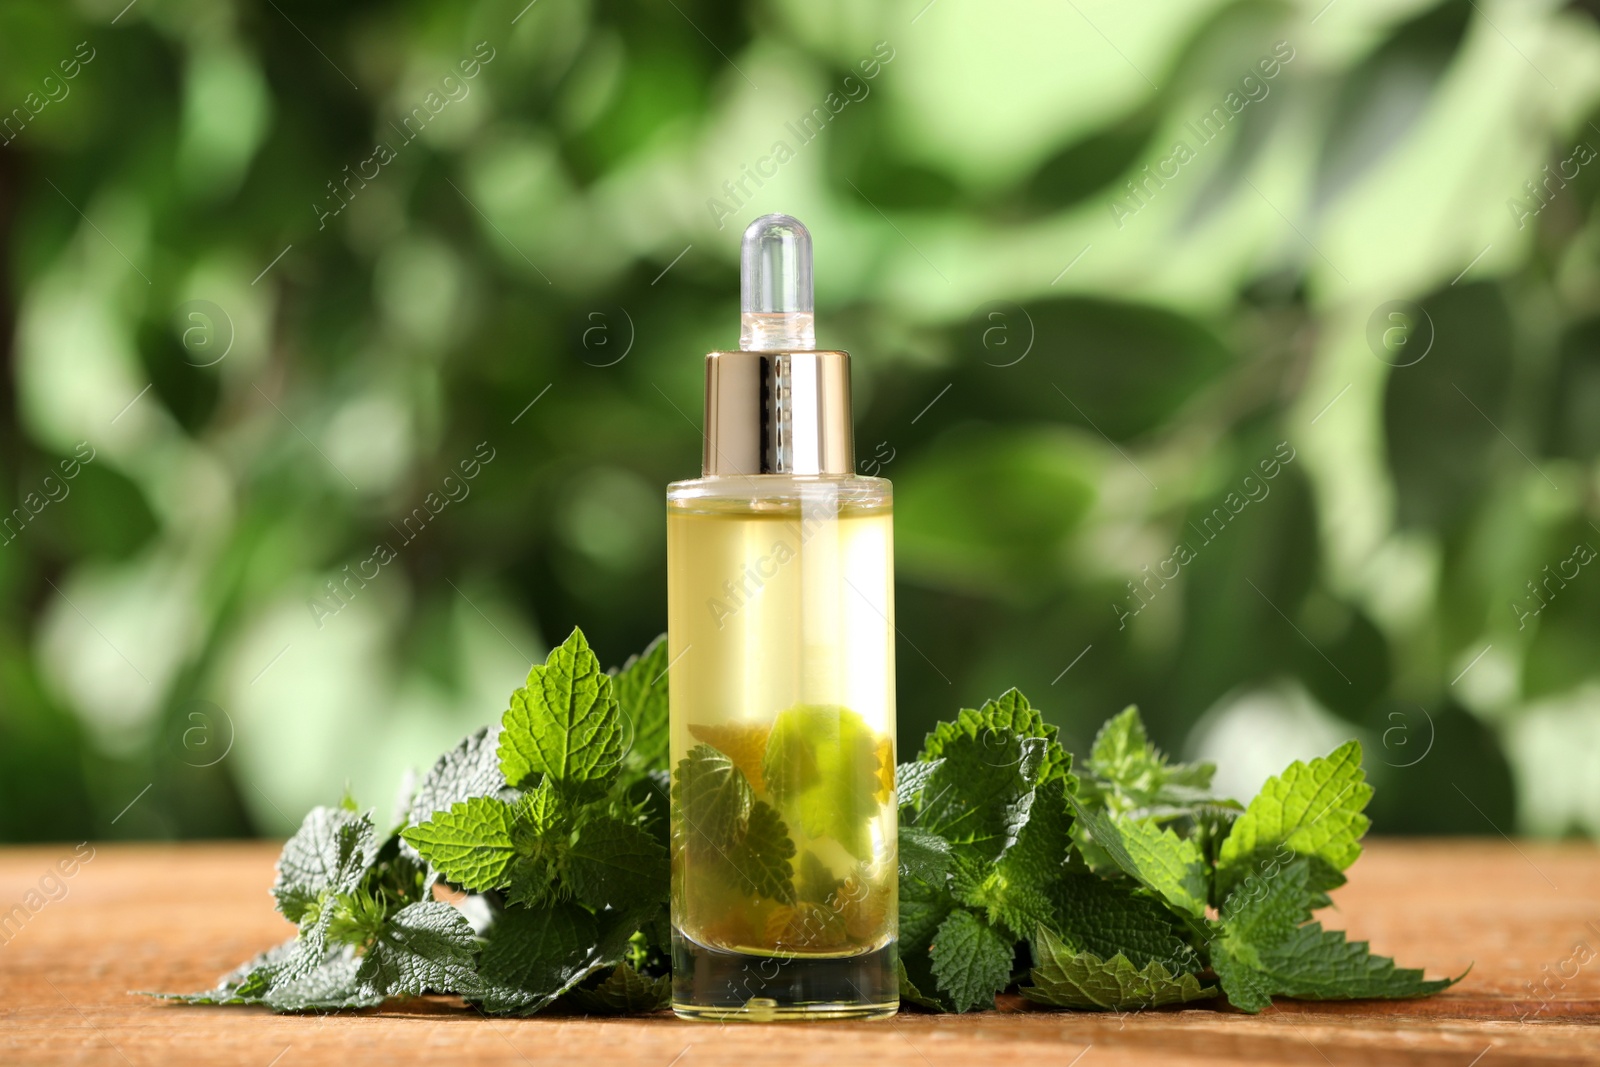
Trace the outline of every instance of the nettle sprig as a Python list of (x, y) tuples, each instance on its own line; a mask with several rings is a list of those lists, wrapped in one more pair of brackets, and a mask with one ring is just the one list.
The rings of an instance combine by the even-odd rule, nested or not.
[(262, 1004), (278, 1011), (324, 1010), (375, 1006), (392, 997), (412, 996), (431, 991), (470, 994), (477, 992), (477, 939), (463, 912), (428, 895), (429, 877), (422, 863), (404, 853), (394, 833), (380, 843), (370, 812), (359, 812), (348, 800), (338, 808), (316, 807), (284, 848), (272, 892), (279, 911), (299, 928), (296, 937), (258, 956), (223, 977), (215, 989), (195, 994), (161, 994), (169, 999), (203, 1004)]
[(900, 766), (902, 997), (934, 1010), (963, 1011), (992, 1006), (994, 995), (1014, 985), (1030, 1001), (1056, 1007), (1096, 1010), (1136, 1010), (1223, 996), (1237, 1009), (1259, 1013), (1275, 995), (1315, 1000), (1414, 997), (1438, 992), (1460, 979), (1427, 980), (1310, 919), (1357, 857), (1369, 822), (1362, 812), (1370, 798), (1356, 740), (1269, 780), (1247, 808), (1210, 795), (1213, 764), (1172, 764), (1149, 742), (1136, 709), (1129, 708), (1102, 727), (1081, 777), (1027, 698), (1014, 690), (932, 732), (916, 762)]
[[(1277, 996), (1317, 999), (1394, 998), (1430, 995), (1460, 979), (1428, 980), (1311, 919), (1360, 853), (1370, 795), (1356, 741), (1269, 780), (1248, 807), (1212, 795), (1213, 765), (1173, 763), (1150, 743), (1135, 708), (1105, 723), (1081, 769), (1025, 696), (1014, 690), (935, 727), (916, 759), (898, 766), (892, 784), (899, 807), (901, 1000), (932, 1011), (989, 1009), (1008, 988), (1045, 1007), (1130, 1011), (1221, 997), (1246, 1012), (1260, 1012)], [(730, 866), (730, 882), (781, 899), (795, 890), (794, 846), (781, 819), (753, 796), (740, 768), (709, 745), (691, 749), (668, 781), (667, 645), (662, 639), (608, 674), (577, 629), (513, 694), (499, 726), (480, 729), (437, 760), (385, 834), (352, 802), (313, 810), (283, 850), (272, 895), (298, 935), (224, 976), (214, 990), (167, 997), (191, 1003), (265, 1005), (277, 1011), (339, 1010), (430, 993), (457, 994), (487, 1013), (527, 1015), (555, 1006), (590, 1013), (646, 1012), (666, 1007), (670, 992), (668, 795)], [(857, 776), (879, 774), (866, 752)]]
[(577, 629), (513, 694), (499, 728), (481, 728), (439, 759), (408, 801), (404, 820), (380, 840), (370, 814), (348, 807), (315, 809), (284, 848), (273, 893), (281, 913), (300, 928), (296, 937), (225, 976), (215, 990), (171, 998), (196, 1003), (263, 1004), (281, 1012), (376, 1006), (391, 997), (456, 993), (490, 1013), (532, 1014), (561, 1000), (589, 1013), (652, 1010), (665, 1005), (669, 987), (666, 906), (668, 885), (666, 648), (660, 639), (613, 674), (606, 673)]

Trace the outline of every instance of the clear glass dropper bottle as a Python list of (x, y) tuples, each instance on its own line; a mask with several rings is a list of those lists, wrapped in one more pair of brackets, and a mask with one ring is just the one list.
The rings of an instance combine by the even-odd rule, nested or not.
[(806, 228), (790, 216), (768, 214), (746, 228), (742, 245), (740, 350), (708, 354), (703, 477), (671, 484), (668, 491), (669, 616), (673, 846), (672, 897), (674, 1011), (687, 1018), (772, 1020), (887, 1016), (898, 1007), (892, 499), (888, 481), (854, 474), (848, 353), (815, 349), (811, 240)]

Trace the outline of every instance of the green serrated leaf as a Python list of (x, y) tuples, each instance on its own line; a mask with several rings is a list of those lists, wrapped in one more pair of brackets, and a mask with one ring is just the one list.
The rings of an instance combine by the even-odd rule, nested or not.
[(534, 788), (523, 795), (516, 807), (517, 825), (526, 834), (541, 836), (563, 833), (570, 827), (574, 817), (576, 806), (563, 788), (552, 779), (546, 777)]
[(995, 996), (1009, 983), (1014, 955), (1013, 941), (970, 911), (959, 909), (949, 915), (939, 927), (930, 950), (932, 968), (939, 992), (947, 996), (957, 1012), (993, 1008)]
[(902, 877), (918, 879), (933, 885), (942, 885), (951, 866), (950, 845), (942, 837), (928, 830), (901, 824), (898, 829), (898, 866)]
[(991, 865), (986, 866), (982, 878), (960, 892), (964, 904), (985, 908), (991, 922), (1003, 924), (1019, 939), (1038, 926), (1054, 919), (1053, 891), (1063, 875), (1071, 844), (1071, 816), (1066, 800), (1066, 784), (1061, 778), (1049, 779), (1035, 790), (1026, 821), (1019, 830), (1016, 841)]
[(1014, 941), (1019, 940), (1019, 931), (1029, 928), (1028, 924), (1048, 921), (1052, 914), (1052, 900), (1048, 893), (1026, 883), (1012, 884), (993, 866), (975, 862), (965, 856), (956, 856), (950, 885), (955, 898), (961, 903), (982, 912), (991, 924), (1002, 930)]
[(385, 998), (374, 990), (363, 985), (357, 976), (363, 961), (352, 946), (342, 946), (320, 955), (320, 962), (308, 968), (296, 968), (299, 973), (277, 979), (262, 999), (275, 1012), (320, 1011), (378, 1006)]
[(1131, 706), (1105, 722), (1097, 733), (1091, 748), (1090, 765), (1096, 774), (1119, 785), (1132, 788), (1149, 787), (1151, 778), (1162, 772), (1166, 761), (1150, 742), (1136, 706)]
[(808, 850), (800, 856), (794, 881), (797, 897), (810, 901), (827, 901), (844, 884), (842, 879), (836, 878), (829, 867), (818, 858), (814, 852)]
[(1059, 777), (1066, 782), (1068, 791), (1073, 791), (1077, 782), (1071, 774), (1071, 756), (1057, 742), (1057, 728), (1044, 722), (1042, 715), (1019, 690), (1012, 688), (998, 697), (986, 702), (978, 709), (961, 709), (955, 719), (939, 723), (926, 737), (921, 759), (928, 762), (943, 757), (949, 744), (960, 737), (983, 743), (989, 735), (998, 731), (1041, 740), (1038, 761), (1038, 781)]
[(938, 760), (924, 761), (919, 760), (900, 764), (895, 771), (896, 793), (896, 802), (899, 807), (920, 804), (922, 797), (922, 790), (927, 780), (937, 769), (942, 761)]
[(1217, 987), (1203, 985), (1193, 973), (1175, 974), (1155, 960), (1138, 969), (1121, 953), (1106, 959), (1091, 953), (1074, 951), (1046, 928), (1039, 928), (1032, 943), (1035, 964), (1030, 973), (1033, 985), (1018, 989), (1025, 998), (1049, 1006), (1089, 1010), (1140, 1010), (1217, 996)]
[(1151, 821), (1092, 812), (1074, 797), (1068, 797), (1078, 818), (1073, 828), (1075, 836), (1088, 831), (1093, 842), (1107, 853), (1119, 869), (1160, 896), (1173, 908), (1195, 918), (1204, 918), (1207, 882), (1204, 862), (1197, 843), (1191, 839), (1185, 839)]
[(1344, 883), (1342, 872), (1361, 854), (1360, 841), (1371, 822), (1362, 812), (1373, 794), (1361, 767), (1362, 752), (1359, 742), (1351, 739), (1328, 756), (1291, 764), (1282, 774), (1268, 780), (1243, 814), (1237, 818), (1219, 849), (1215, 878), (1217, 900), (1226, 900), (1243, 882), (1263, 878), (1267, 869), (1279, 867), (1285, 858), (1279, 846), (1307, 859), (1312, 892), (1323, 893)]
[(454, 805), (446, 811), (437, 812), (427, 821), (403, 831), (402, 836), (452, 883), (472, 891), (483, 891), (503, 887), (508, 883), (510, 867), (519, 854), (516, 838), (517, 806), (495, 798), (473, 797)]
[(620, 713), (632, 727), (625, 732), (633, 739), (624, 759), (625, 768), (635, 777), (652, 770), (667, 769), (669, 758), (668, 674), (669, 662), (667, 637), (664, 633), (651, 642), (644, 651), (628, 659), (613, 676), (614, 690)]
[(1451, 986), (1457, 979), (1424, 980), (1424, 971), (1397, 968), (1391, 958), (1371, 954), (1367, 942), (1349, 942), (1342, 931), (1327, 931), (1315, 922), (1307, 922), (1314, 893), (1309, 862), (1296, 859), (1274, 877), (1243, 886), (1222, 906), (1220, 932), (1211, 945), (1211, 963), (1231, 1004), (1253, 1014), (1269, 1006), (1274, 995), (1316, 1000), (1391, 999), (1431, 995)]
[(1087, 830), (1076, 825), (1073, 830), (1074, 846), (1087, 868), (1098, 874), (1109, 876), (1119, 874), (1121, 869), (1109, 853), (1088, 836)]
[(956, 906), (953, 894), (943, 885), (934, 886), (920, 881), (901, 881), (898, 898), (901, 956), (909, 957), (926, 950), (940, 925)]
[(277, 864), (277, 877), (272, 890), (280, 911), (292, 922), (299, 923), (315, 916), (324, 898), (349, 893), (359, 885), (376, 859), (378, 844), (370, 814), (358, 814), (342, 808), (316, 807), (307, 815), (298, 831), (286, 843)]
[(510, 709), (504, 714), (498, 751), (504, 776), (512, 785), (523, 786), (536, 774), (549, 776), (575, 796), (599, 796), (615, 776), (622, 759), (622, 725), (611, 678), (603, 673), (581, 630), (575, 629), (566, 642), (551, 651), (544, 665), (532, 667), (525, 686), (513, 692)]
[(992, 861), (966, 850), (953, 849), (950, 859), (950, 872), (945, 887), (956, 902), (986, 911), (987, 903), (984, 899), (985, 882), (992, 877), (994, 868)]
[(582, 824), (566, 856), (566, 876), (578, 900), (594, 908), (635, 906), (667, 899), (669, 871), (667, 850), (640, 827), (609, 816), (602, 816)]
[(1106, 879), (1079, 869), (1067, 872), (1051, 889), (1052, 919), (1047, 925), (1070, 950), (1092, 954), (1105, 961), (1118, 954), (1125, 955), (1136, 969), (1156, 961), (1172, 973), (1198, 972), (1203, 968), (1197, 953), (1183, 937), (1171, 912), (1157, 901), (1139, 892), (1136, 883), (1123, 879)]
[(579, 905), (567, 903), (536, 909), (512, 907), (499, 911), (487, 933), (479, 963), (480, 999), (483, 1009), (492, 1013), (532, 1014), (543, 1009), (598, 970), (616, 965), (626, 953), (629, 939), (638, 925), (637, 912), (608, 912), (597, 917)]
[(793, 859), (796, 849), (784, 822), (775, 809), (763, 801), (756, 801), (751, 810), (745, 834), (731, 854), (731, 862), (738, 872), (736, 883), (744, 894), (773, 899), (788, 904), (795, 903)]
[(1216, 765), (1208, 763), (1186, 764), (1169, 762), (1166, 756), (1150, 742), (1136, 707), (1131, 706), (1104, 724), (1096, 737), (1079, 794), (1088, 807), (1160, 821), (1242, 809), (1235, 802), (1214, 797), (1209, 790)]
[(499, 729), (496, 725), (476, 730), (437, 760), (418, 788), (409, 805), (407, 825), (414, 826), (426, 820), (435, 812), (445, 810), (472, 797), (495, 797), (508, 787), (498, 757)]
[(1028, 818), (1044, 746), (1041, 740), (1016, 734), (1004, 729), (997, 729), (980, 737), (961, 735), (944, 743), (941, 764), (923, 785), (921, 806), (915, 817), (915, 826), (938, 834), (950, 843), (953, 853), (965, 853), (977, 859), (993, 860), (1012, 844)]
[[(837, 705), (799, 705), (781, 712), (775, 719), (769, 735), (762, 767), (766, 788), (780, 809), (800, 823), (811, 837), (831, 837), (859, 860), (868, 861), (874, 856), (871, 823), (888, 797), (886, 779), (892, 775), (892, 751), (858, 713)], [(884, 752), (890, 752), (887, 769), (884, 765)]]
[(748, 896), (756, 896), (794, 903), (793, 865), (791, 861), (797, 852), (784, 821), (771, 805), (754, 799), (754, 793), (740, 768), (727, 756), (709, 745), (698, 745), (679, 763), (672, 789), (676, 830), (693, 862), (720, 872), (726, 882)]
[(367, 950), (356, 977), (361, 986), (382, 997), (421, 995), (426, 992), (473, 994), (477, 989), (476, 963), (477, 943), (471, 925), (458, 909), (439, 901), (412, 903), (391, 916)]
[(694, 855), (725, 855), (742, 838), (754, 801), (754, 794), (747, 779), (729, 757), (708, 745), (701, 744), (693, 748), (678, 764), (672, 785), (673, 813), (680, 823), (686, 846)]
[(672, 983), (671, 974), (654, 977), (642, 973), (626, 963), (620, 964), (598, 984), (584, 986), (573, 990), (566, 999), (575, 1009), (591, 1014), (614, 1015), (649, 1013), (670, 1007)]

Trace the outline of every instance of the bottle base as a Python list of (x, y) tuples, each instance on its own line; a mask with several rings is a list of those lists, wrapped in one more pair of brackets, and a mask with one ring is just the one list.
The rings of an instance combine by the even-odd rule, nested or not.
[(840, 957), (818, 957), (787, 954), (758, 955), (711, 948), (698, 944), (675, 930), (673, 936), (673, 1013), (688, 1020), (764, 1022), (874, 1019), (892, 1017), (899, 1009), (896, 943), (862, 954)]
[(768, 998), (753, 998), (738, 1008), (711, 1008), (673, 1001), (672, 1010), (678, 1018), (691, 1021), (764, 1023), (833, 1020), (867, 1020), (890, 1018), (899, 1011), (898, 999), (890, 1003), (875, 1005), (865, 1005), (853, 1003), (814, 1004), (783, 1006)]

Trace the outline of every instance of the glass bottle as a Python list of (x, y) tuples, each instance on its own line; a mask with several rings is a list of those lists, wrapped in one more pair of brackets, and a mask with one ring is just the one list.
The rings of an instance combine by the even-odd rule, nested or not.
[(672, 868), (673, 1008), (681, 1017), (754, 1020), (881, 1017), (898, 1007), (892, 497), (889, 481), (854, 474), (848, 354), (814, 348), (811, 235), (791, 216), (767, 215), (750, 224), (742, 240), (740, 349), (708, 354), (703, 476), (668, 487), (669, 616), (673, 851)]

